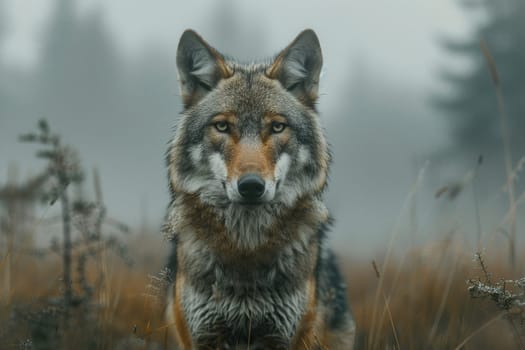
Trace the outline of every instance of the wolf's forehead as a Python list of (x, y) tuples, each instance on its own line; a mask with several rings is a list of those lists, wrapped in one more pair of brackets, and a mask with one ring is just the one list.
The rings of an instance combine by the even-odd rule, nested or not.
[(267, 77), (264, 72), (258, 71), (236, 71), (232, 77), (224, 81), (219, 88), (218, 92), (225, 108), (237, 113), (240, 117), (243, 114), (248, 114), (283, 113), (292, 108), (293, 101), (285, 90), (280, 85), (280, 83)]

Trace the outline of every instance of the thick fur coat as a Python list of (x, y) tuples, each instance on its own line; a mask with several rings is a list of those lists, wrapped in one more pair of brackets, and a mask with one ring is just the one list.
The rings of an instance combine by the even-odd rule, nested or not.
[(319, 42), (313, 30), (306, 30), (270, 62), (244, 65), (226, 58), (190, 29), (180, 39), (177, 56), (180, 86), (184, 107), (167, 155), (171, 198), (165, 228), (174, 245), (169, 267), (174, 281), (168, 295), (167, 313), (179, 349), (351, 349), (354, 341), (355, 326), (347, 304), (345, 286), (325, 237), (331, 220), (322, 198), (327, 179), (330, 155), (315, 107), (322, 61)]

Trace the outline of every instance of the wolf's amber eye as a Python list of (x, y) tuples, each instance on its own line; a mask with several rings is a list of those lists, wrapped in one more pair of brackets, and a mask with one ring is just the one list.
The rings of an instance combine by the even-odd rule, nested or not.
[(286, 124), (284, 123), (274, 121), (273, 123), (272, 121), (271, 128), (273, 133), (279, 133), (283, 132), (286, 127)]
[(225, 133), (229, 131), (229, 126), (227, 122), (225, 121), (219, 121), (215, 123), (214, 124), (215, 127), (219, 132), (224, 133)]

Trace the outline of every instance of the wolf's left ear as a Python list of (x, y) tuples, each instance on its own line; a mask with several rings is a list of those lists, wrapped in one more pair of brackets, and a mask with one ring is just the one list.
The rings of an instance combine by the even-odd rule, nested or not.
[(322, 66), (322, 54), (320, 44), (317, 36), (313, 30), (307, 29), (300, 33), (291, 44), (278, 55), (274, 62), (267, 70), (267, 74), (270, 78), (279, 80), (283, 87), (290, 92), (306, 106), (313, 107), (318, 97), (319, 79)]
[(178, 45), (177, 54), (177, 65), (179, 77), (179, 83), (183, 102), (186, 108), (196, 103), (217, 85), (220, 80), (230, 77), (233, 73), (230, 67), (226, 64), (223, 56), (216, 50), (208, 44), (193, 30), (186, 30), (181, 37)]

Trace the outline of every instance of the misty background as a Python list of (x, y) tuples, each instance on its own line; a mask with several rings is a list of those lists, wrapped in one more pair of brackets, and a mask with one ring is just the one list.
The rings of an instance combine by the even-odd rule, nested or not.
[[(525, 62), (525, 7), (517, 0), (494, 1), (400, 0), (393, 2), (337, 1), (242, 1), (238, 0), (186, 2), (161, 1), (153, 3), (125, 0), (47, 0), (35, 1), (0, 0), (0, 184), (7, 182), (9, 173), (20, 180), (37, 173), (44, 163), (34, 158), (34, 148), (18, 142), (18, 135), (34, 130), (39, 118), (46, 118), (54, 130), (62, 134), (64, 142), (77, 148), (88, 174), (95, 166), (100, 172), (106, 205), (111, 216), (158, 235), (168, 200), (167, 181), (164, 156), (173, 126), (182, 108), (177, 83), (175, 60), (177, 42), (184, 29), (193, 28), (222, 53), (247, 61), (277, 54), (304, 28), (313, 28), (320, 38), (324, 57), (319, 106), (320, 114), (335, 156), (326, 200), (336, 220), (333, 239), (339, 250), (355, 254), (385, 247), (396, 222), (413, 234), (406, 237), (407, 242), (445, 234), (460, 222), (465, 232), (474, 222), (471, 193), (453, 202), (433, 196), (440, 186), (460, 182), (482, 154), (484, 161), (476, 178), (483, 223), (489, 227), (497, 209), (506, 202), (502, 188), (505, 182), (501, 132), (495, 90), (478, 42), (484, 38), (497, 64), (505, 94), (511, 134), (513, 165), (525, 154), (525, 118)], [(413, 196), (406, 199), (423, 170), (422, 183)]]

